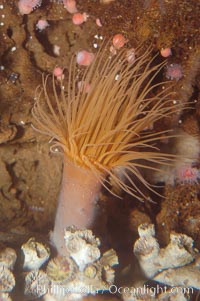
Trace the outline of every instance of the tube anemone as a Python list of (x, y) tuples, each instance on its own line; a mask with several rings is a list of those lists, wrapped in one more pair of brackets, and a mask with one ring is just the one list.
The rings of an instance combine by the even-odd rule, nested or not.
[[(152, 189), (142, 176), (139, 170), (141, 168), (152, 168), (152, 163), (165, 164), (171, 164), (174, 156), (159, 152), (154, 143), (166, 137), (164, 132), (157, 133), (148, 131), (149, 127), (164, 116), (171, 114), (172, 109), (169, 91), (160, 89), (156, 96), (152, 92), (163, 83), (153, 84), (154, 79), (161, 69), (164, 63), (152, 67), (153, 59), (149, 59), (150, 55), (150, 49), (146, 50), (142, 55), (138, 55), (133, 64), (127, 63), (126, 50), (119, 52), (116, 56), (111, 58), (107, 53), (106, 47), (101, 47), (92, 64), (83, 71), (81, 79), (82, 87), (78, 89), (79, 76), (80, 70), (74, 57), (69, 66), (67, 87), (62, 82), (60, 87), (56, 87), (55, 78), (52, 79), (52, 93), (48, 89), (48, 77), (43, 78), (43, 88), (33, 108), (33, 113), (35, 120), (35, 127), (40, 131), (52, 137), (53, 147), (61, 148), (64, 155), (64, 163), (62, 184), (52, 238), (59, 254), (64, 255), (64, 241), (63, 237), (65, 228), (74, 225), (80, 228), (90, 228), (95, 217), (96, 202), (102, 185), (108, 188), (108, 176), (112, 179), (112, 183), (114, 183), (138, 199), (144, 199), (143, 193), (132, 180), (131, 174), (135, 176), (148, 188)], [(146, 161), (151, 164), (140, 163)], [(128, 181), (123, 182), (122, 177)]]

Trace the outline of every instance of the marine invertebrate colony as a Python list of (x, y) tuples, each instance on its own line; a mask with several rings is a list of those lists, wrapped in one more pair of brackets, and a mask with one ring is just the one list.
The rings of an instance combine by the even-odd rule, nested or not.
[(182, 68), (181, 65), (177, 64), (174, 63), (174, 64), (167, 65), (166, 70), (166, 78), (170, 79), (171, 80), (176, 80), (176, 81), (180, 80), (183, 76)]
[[(122, 296), (124, 301), (134, 301), (149, 300), (153, 301), (170, 300), (193, 300), (194, 288), (200, 289), (199, 251), (195, 248), (193, 239), (185, 234), (172, 231), (170, 234), (170, 242), (163, 248), (161, 248), (157, 239), (156, 240), (155, 225), (146, 223), (139, 225), (138, 229), (139, 237), (134, 244), (133, 251), (137, 258), (141, 269), (146, 279), (139, 281), (136, 278), (129, 288), (126, 287), (122, 288)], [(152, 279), (156, 284), (148, 288), (147, 279)], [(164, 286), (166, 290), (162, 290)]]
[[(159, 152), (152, 143), (166, 137), (163, 132), (157, 133), (149, 132), (148, 129), (154, 122), (171, 113), (171, 100), (166, 98), (166, 90), (160, 89), (157, 95), (150, 93), (160, 85), (151, 83), (163, 65), (151, 66), (154, 59), (149, 59), (149, 49), (138, 55), (133, 64), (127, 63), (126, 51), (122, 50), (112, 58), (107, 55), (107, 47), (101, 47), (92, 64), (83, 71), (82, 82), (89, 85), (91, 89), (78, 89), (80, 67), (77, 67), (75, 58), (71, 60), (69, 71), (67, 88), (57, 88), (53, 77), (53, 93), (48, 93), (48, 78), (43, 78), (43, 89), (36, 101), (33, 112), (36, 122), (36, 126), (39, 130), (53, 138), (53, 146), (63, 150), (64, 158), (63, 178), (52, 239), (58, 251), (62, 255), (64, 251), (64, 228), (74, 225), (79, 228), (89, 228), (94, 220), (98, 195), (102, 186), (107, 186), (107, 177), (111, 177), (113, 182), (127, 192), (140, 199), (146, 198), (131, 178), (131, 174), (137, 177), (146, 187), (151, 188), (139, 171), (139, 167), (148, 168), (140, 159), (159, 164), (167, 164), (173, 160), (173, 156)], [(129, 184), (122, 182), (122, 178), (128, 180)]]
[[(114, 283), (115, 275), (114, 267), (119, 263), (117, 255), (114, 249), (110, 249), (102, 254), (100, 250), (101, 243), (98, 237), (94, 236), (91, 230), (79, 230), (74, 227), (70, 227), (65, 230), (64, 237), (66, 245), (65, 245), (67, 252), (66, 256), (56, 256), (49, 261), (45, 270), (41, 269), (40, 268), (38, 260), (34, 255), (35, 266), (30, 266), (30, 271), (26, 275), (24, 279), (24, 293), (27, 300), (34, 300), (43, 297), (43, 300), (52, 300), (56, 301), (73, 300), (82, 300), (83, 297), (90, 294), (95, 295), (99, 292), (108, 291), (110, 286)], [(35, 246), (45, 247), (33, 238), (31, 238), (31, 243), (34, 242)], [(9, 285), (3, 283), (4, 287)], [(30, 244), (29, 240), (26, 244)]]

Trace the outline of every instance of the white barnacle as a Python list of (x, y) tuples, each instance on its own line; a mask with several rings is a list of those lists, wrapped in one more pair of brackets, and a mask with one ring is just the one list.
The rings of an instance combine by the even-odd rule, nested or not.
[(138, 228), (138, 232), (140, 237), (149, 237), (153, 236), (154, 238), (155, 234), (155, 228), (153, 224), (149, 224), (148, 223), (144, 224), (141, 224)]
[(109, 249), (108, 251), (104, 252), (102, 258), (101, 256), (100, 263), (104, 266), (114, 266), (118, 264), (119, 264), (118, 257), (116, 251), (113, 249)]
[(72, 280), (74, 277), (76, 270), (76, 266), (72, 259), (65, 257), (57, 256), (49, 261), (47, 267), (46, 272), (48, 276), (52, 283), (57, 284), (63, 284)]
[(3, 301), (12, 301), (12, 300), (8, 293), (0, 293), (0, 300)]
[(105, 266), (104, 269), (104, 276), (106, 283), (111, 284), (115, 283), (114, 282), (115, 277), (115, 273), (114, 269), (113, 269), (109, 266)]
[(84, 273), (84, 275), (87, 277), (92, 279), (96, 277), (98, 271), (98, 267), (94, 265), (89, 265), (85, 268)]
[(35, 270), (28, 273), (25, 278), (25, 286), (24, 293), (26, 296), (39, 298), (46, 294), (47, 291), (49, 286), (49, 280), (47, 275), (44, 271), (40, 270)]
[(86, 246), (86, 242), (82, 239), (77, 237), (69, 237), (71, 238), (66, 241), (66, 247), (68, 251), (71, 255), (72, 252), (72, 254), (77, 253)]
[(84, 271), (83, 270), (87, 264), (90, 264), (94, 262), (100, 258), (100, 251), (98, 247), (99, 243), (100, 245), (99, 239), (95, 238), (95, 237), (90, 230), (80, 230), (70, 229), (65, 231), (65, 246), (69, 255), (75, 262), (79, 268), (80, 271)]
[(23, 253), (24, 257), (24, 259), (23, 268), (27, 270), (38, 269), (47, 261), (50, 255), (50, 251), (48, 247), (41, 243), (35, 241), (35, 238), (30, 238), (26, 243), (22, 245), (21, 249)]
[(17, 257), (17, 255), (14, 249), (10, 248), (6, 248), (0, 252), (0, 267), (4, 266), (5, 267), (11, 270), (13, 270)]
[(0, 292), (11, 292), (15, 286), (15, 279), (13, 273), (7, 268), (3, 266), (1, 266), (0, 269)]

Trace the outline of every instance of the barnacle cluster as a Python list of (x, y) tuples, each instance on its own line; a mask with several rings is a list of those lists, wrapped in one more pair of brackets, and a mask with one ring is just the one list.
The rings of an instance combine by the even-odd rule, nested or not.
[[(112, 248), (101, 254), (100, 248), (100, 240), (94, 236), (91, 230), (80, 230), (74, 227), (70, 227), (65, 230), (65, 246), (69, 255), (53, 257), (50, 253), (49, 249), (45, 244), (38, 242), (32, 237), (22, 245), (19, 261), (22, 268), (18, 275), (24, 282), (24, 296), (29, 300), (34, 300), (39, 297), (45, 300), (63, 301), (70, 300), (78, 300), (87, 295), (95, 295), (100, 292), (109, 291), (113, 293), (112, 288), (118, 287), (115, 284), (115, 271), (113, 267), (118, 264), (118, 257), (116, 253)], [(173, 298), (173, 300), (190, 300), (189, 294), (193, 288), (200, 290), (199, 251), (193, 247), (193, 240), (185, 234), (177, 233), (171, 233), (169, 244), (165, 247), (161, 248), (155, 236), (155, 229), (153, 224), (141, 224), (138, 229), (139, 235), (139, 239), (135, 241), (133, 250), (140, 266), (142, 272), (146, 279), (140, 280), (135, 277), (132, 286), (120, 287), (121, 298), (125, 301), (133, 301), (146, 300), (159, 301), (168, 298)], [(9, 295), (18, 284), (18, 277), (15, 281), (15, 264), (17, 256), (14, 250), (10, 248), (6, 248), (0, 252), (1, 261), (0, 272), (0, 296), (2, 300), (12, 301)], [(156, 294), (156, 288), (145, 283), (149, 279), (157, 282), (157, 290), (164, 285), (166, 290), (162, 289)], [(42, 262), (36, 251), (42, 249), (44, 254), (49, 253)], [(128, 271), (134, 274), (135, 268)], [(30, 252), (31, 256), (26, 255)], [(21, 263), (26, 262), (26, 265)]]
[[(115, 251), (111, 249), (101, 255), (100, 248), (100, 240), (93, 235), (91, 230), (79, 230), (74, 228), (70, 228), (65, 230), (65, 244), (68, 256), (58, 256), (50, 259), (45, 270), (40, 267), (45, 263), (43, 262), (34, 254), (33, 249), (38, 249), (38, 244), (42, 250), (48, 250), (45, 246), (35, 242), (32, 246), (32, 252), (33, 256), (26, 258), (26, 268), (31, 266), (31, 271), (26, 274), (24, 279), (25, 285), (24, 294), (30, 299), (39, 298), (43, 296), (47, 297), (50, 296), (56, 300), (65, 300), (66, 296), (68, 301), (78, 299), (85, 295), (91, 294), (95, 295), (100, 291), (108, 290), (110, 284), (114, 283), (114, 271), (113, 266), (118, 265), (118, 259)], [(29, 244), (34, 239), (30, 239), (27, 244)], [(25, 248), (26, 244), (23, 247), (23, 253)], [(48, 259), (46, 256), (46, 262)], [(35, 261), (35, 267), (33, 264)]]
[[(189, 293), (193, 293), (194, 288), (200, 290), (199, 251), (193, 247), (194, 242), (191, 237), (181, 233), (171, 233), (169, 243), (165, 248), (161, 248), (155, 236), (155, 228), (153, 224), (142, 224), (138, 227), (139, 239), (134, 244), (133, 249), (134, 253), (138, 260), (141, 269), (146, 279), (140, 281), (136, 280), (130, 289), (123, 292), (123, 300), (126, 301), (153, 300), (151, 301), (170, 300), (186, 300), (190, 300)], [(158, 283), (153, 293), (153, 287), (149, 289), (148, 284), (145, 284), (148, 279), (156, 281)], [(159, 290), (159, 282), (161, 285), (161, 289)], [(165, 284), (164, 289), (162, 289)]]

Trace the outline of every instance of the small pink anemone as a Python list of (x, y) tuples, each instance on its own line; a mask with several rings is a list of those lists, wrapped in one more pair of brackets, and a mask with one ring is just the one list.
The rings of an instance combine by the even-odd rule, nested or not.
[(38, 20), (38, 22), (36, 24), (36, 29), (40, 30), (38, 31), (43, 31), (45, 29), (49, 26), (49, 24), (46, 20), (42, 19)]
[(92, 53), (85, 50), (83, 50), (77, 53), (77, 58), (76, 60), (79, 65), (85, 66), (89, 66), (92, 62), (94, 59), (95, 55)]
[(78, 11), (76, 7), (76, 1), (74, 0), (63, 0), (64, 7), (66, 8), (69, 13), (73, 14), (77, 12)]
[(113, 46), (117, 49), (119, 49), (123, 47), (128, 41), (122, 34), (116, 34), (113, 38), (112, 43), (113, 41)]
[(167, 65), (166, 70), (166, 78), (172, 80), (176, 80), (176, 81), (180, 80), (183, 76), (183, 73), (181, 65), (176, 63), (171, 63), (173, 64)]
[(161, 56), (166, 58), (172, 55), (172, 53), (171, 48), (162, 48), (160, 51)]
[(87, 21), (88, 17), (89, 17), (87, 13), (83, 12), (85, 13), (75, 13), (72, 18), (72, 20), (73, 24), (78, 25), (79, 25)]
[(21, 15), (28, 14), (29, 14), (35, 9), (41, 5), (42, 1), (43, 0), (19, 0), (18, 4), (18, 8)]
[(177, 169), (176, 172), (176, 178), (177, 182), (182, 183), (196, 184), (200, 178), (200, 171), (195, 167), (193, 167), (189, 164), (182, 166)]

